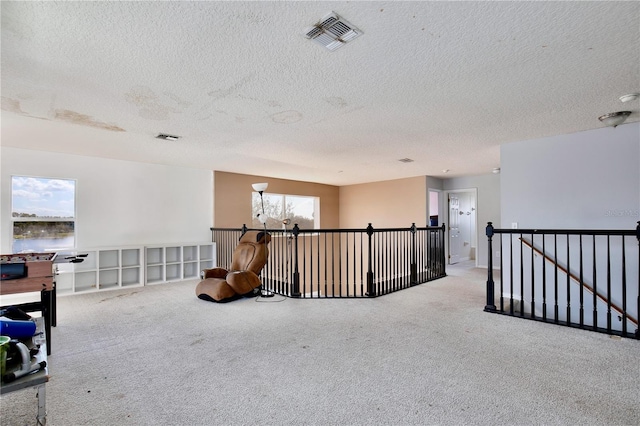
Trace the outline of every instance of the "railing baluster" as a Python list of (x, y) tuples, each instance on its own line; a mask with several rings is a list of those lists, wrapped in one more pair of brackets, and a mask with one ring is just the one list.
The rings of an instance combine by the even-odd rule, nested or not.
[[(519, 310), (521, 316), (523, 315), (524, 309), (524, 303), (523, 298), (524, 290), (523, 292), (524, 274), (524, 263), (521, 257), (520, 268), (520, 272), (521, 280), (520, 278), (521, 287), (520, 291)], [(509, 249), (511, 266), (510, 269), (511, 274), (510, 279), (513, 284), (513, 235), (509, 235), (509, 241), (510, 245)], [(513, 285), (511, 287), (511, 303), (513, 306)]]
[(593, 235), (592, 240), (592, 273), (593, 279), (592, 277), (593, 287), (593, 328), (597, 329), (598, 324), (597, 311), (597, 264), (596, 259), (597, 261), (596, 246), (596, 237), (597, 236)]
[(353, 295), (357, 297), (357, 260), (356, 253), (357, 255), (356, 244), (357, 234), (354, 230), (353, 235), (353, 256), (352, 254), (353, 260)]
[(344, 247), (345, 255), (345, 274), (344, 272), (345, 280), (344, 285), (341, 277), (340, 282), (340, 286), (341, 290), (344, 286), (346, 293), (347, 298), (348, 297), (350, 288), (349, 289), (350, 279), (350, 250), (349, 252), (350, 233), (346, 232), (348, 233), (341, 234), (345, 237)]
[[(336, 245), (336, 233), (332, 231), (332, 247), (333, 251), (332, 262), (332, 293), (331, 297), (336, 297), (336, 293), (340, 294), (340, 285), (336, 290), (336, 283), (340, 284), (339, 283), (340, 278), (341, 274), (341, 268), (342, 264), (341, 259), (341, 252), (340, 237), (338, 234), (338, 241)], [(337, 267), (335, 266), (337, 262)]]
[(579, 237), (579, 267), (580, 289), (580, 313), (579, 324), (580, 328), (584, 328), (584, 282), (583, 259), (583, 240), (582, 233)]
[(606, 296), (607, 304), (607, 330), (610, 334), (612, 325), (611, 308), (611, 264), (610, 241), (610, 237), (611, 236), (607, 235), (607, 298)]
[[(310, 263), (309, 268), (309, 272), (307, 272), (307, 256), (303, 256), (303, 271), (302, 275), (303, 283), (303, 288), (302, 292), (304, 296), (302, 297), (307, 297), (308, 293), (310, 298), (313, 298), (314, 289), (313, 288), (313, 241), (308, 239), (306, 235), (304, 235), (302, 241), (303, 246), (305, 249), (308, 242), (310, 249), (309, 261)], [(307, 286), (307, 273), (310, 277), (309, 282), (309, 286)]]
[[(531, 317), (534, 318), (536, 317), (535, 308), (535, 254), (533, 250), (531, 252), (531, 304), (530, 302), (531, 308)], [(534, 235), (532, 232), (531, 237), (532, 244), (533, 246), (535, 241), (534, 239)], [(524, 290), (521, 290), (521, 294), (524, 294)], [(523, 310), (524, 312), (524, 307)]]
[[(626, 252), (625, 248), (626, 244), (625, 236), (622, 236), (622, 254), (621, 252), (622, 260), (622, 284), (622, 313), (621, 317), (622, 319), (622, 329), (623, 335), (627, 335), (627, 293), (626, 270)], [(640, 311), (637, 316), (640, 320)]]
[(567, 322), (568, 324), (572, 323), (571, 316), (571, 275), (569, 272), (571, 271), (570, 242), (570, 236), (568, 235), (566, 236), (567, 244), (566, 250), (567, 260), (566, 286), (567, 298), (567, 308), (566, 312), (567, 318)]
[[(364, 279), (365, 275), (364, 268), (364, 242), (363, 233), (359, 230), (357, 234), (358, 236), (359, 251), (358, 268), (359, 272), (357, 276), (359, 283), (359, 291), (357, 294), (360, 296), (364, 296)], [(357, 288), (358, 283), (355, 284)]]
[[(323, 244), (324, 250), (324, 256), (325, 260), (324, 265), (324, 297), (327, 297), (327, 281), (329, 278), (329, 271), (327, 268), (327, 264), (330, 263), (326, 260), (327, 258), (327, 235), (328, 234), (324, 233), (324, 240)], [(318, 238), (318, 283), (320, 280), (320, 238)]]
[(391, 278), (390, 266), (392, 259), (392, 251), (390, 241), (390, 236), (385, 230), (383, 233), (383, 244), (386, 248), (386, 254), (385, 269), (384, 273), (385, 279), (384, 283), (383, 294), (387, 294), (389, 292), (389, 288), (391, 284), (390, 280)]
[(391, 251), (389, 237), (388, 233), (385, 231), (383, 231), (380, 233), (382, 237), (381, 244), (384, 249), (380, 251), (382, 252), (383, 275), (384, 279), (381, 284), (381, 290), (380, 294), (387, 294), (389, 289), (390, 283), (390, 269), (389, 267), (391, 259)]
[(554, 274), (554, 321), (557, 323), (559, 320), (558, 297), (559, 296), (558, 289), (558, 260), (557, 239), (557, 235), (558, 234), (554, 233)]
[[(522, 267), (524, 260), (524, 244), (522, 244), (522, 234), (520, 234), (520, 282), (524, 284), (524, 268)], [(535, 315), (534, 291), (535, 291), (533, 286), (531, 286), (531, 315)], [(513, 241), (513, 235), (510, 235), (510, 236)], [(524, 309), (523, 305), (522, 307), (521, 305), (520, 309)]]
[(546, 241), (546, 236), (542, 234), (542, 252), (543, 254), (541, 258), (542, 268), (542, 311), (543, 321), (546, 321), (547, 317), (546, 294), (547, 293), (546, 289), (547, 285), (546, 280), (546, 263), (544, 257), (547, 254), (545, 245)]
[[(509, 308), (509, 312), (512, 316), (514, 312), (513, 301), (513, 285), (514, 281), (513, 276), (513, 235), (509, 234), (509, 291), (511, 294), (509, 297), (509, 302), (511, 306)], [(523, 309), (522, 302), (522, 297), (520, 297), (520, 311), (524, 310)], [(502, 253), (499, 254), (502, 256)]]
[(367, 228), (368, 242), (368, 260), (367, 283), (367, 296), (371, 297), (375, 296), (373, 282), (372, 256), (372, 243), (373, 229), (370, 222)]
[[(500, 234), (499, 245), (500, 255), (500, 274), (499, 272), (500, 278), (500, 312), (504, 312), (504, 288), (503, 265), (503, 236), (504, 235)], [(512, 287), (513, 283), (511, 282), (510, 310), (510, 314), (513, 315), (513, 308)], [(493, 253), (490, 251), (488, 255), (491, 259), (493, 257)]]

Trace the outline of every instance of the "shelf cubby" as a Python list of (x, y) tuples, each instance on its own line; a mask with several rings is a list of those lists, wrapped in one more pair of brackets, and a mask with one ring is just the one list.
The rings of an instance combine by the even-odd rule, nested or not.
[(126, 286), (131, 286), (140, 285), (142, 282), (140, 275), (141, 268), (137, 267), (132, 267), (128, 268), (123, 268), (121, 272), (121, 284), (124, 288)]
[(119, 259), (120, 255), (119, 254), (119, 250), (116, 249), (112, 250), (107, 250), (99, 251), (98, 253), (99, 269), (111, 269), (118, 268), (120, 264)]
[(97, 288), (97, 271), (82, 271), (80, 272), (76, 272), (74, 278), (74, 292), (84, 292), (98, 289)]

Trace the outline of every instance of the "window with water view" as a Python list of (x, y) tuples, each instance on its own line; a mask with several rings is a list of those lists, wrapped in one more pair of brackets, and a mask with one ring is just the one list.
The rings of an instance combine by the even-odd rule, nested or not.
[(12, 210), (13, 232), (13, 253), (22, 253), (52, 251), (64, 248), (73, 248), (75, 244), (75, 180), (17, 176), (12, 176)]
[[(297, 223), (300, 229), (318, 229), (318, 221), (319, 201), (318, 197), (288, 195), (263, 193), (264, 205), (264, 209), (267, 220), (266, 224), (268, 229), (282, 229), (284, 219), (290, 219), (292, 223), (287, 227), (290, 229)], [(253, 228), (263, 228), (262, 223), (258, 220), (257, 215), (262, 212), (262, 206), (259, 193), (254, 192), (252, 196), (252, 206)]]

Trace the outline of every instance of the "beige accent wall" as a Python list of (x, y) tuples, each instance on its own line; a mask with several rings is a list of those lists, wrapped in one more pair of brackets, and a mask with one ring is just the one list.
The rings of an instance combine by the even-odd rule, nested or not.
[(340, 187), (340, 195), (339, 199), (340, 209), (340, 228), (366, 228), (369, 222), (375, 228), (403, 227), (410, 227), (413, 222), (419, 227), (427, 226), (427, 181), (425, 176), (345, 186)]
[(245, 224), (250, 225), (252, 221), (252, 213), (251, 203), (253, 190), (251, 184), (266, 181), (269, 185), (265, 192), (281, 194), (311, 196), (320, 197), (320, 227), (324, 229), (339, 228), (339, 187), (335, 186), (298, 181), (216, 171), (214, 175), (214, 227), (231, 228), (238, 228)]

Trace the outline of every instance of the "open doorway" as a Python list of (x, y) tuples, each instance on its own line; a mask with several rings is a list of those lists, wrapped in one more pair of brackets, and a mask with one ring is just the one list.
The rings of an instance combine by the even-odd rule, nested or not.
[(441, 201), (441, 191), (439, 190), (428, 188), (428, 215), (427, 226), (440, 226), (442, 222)]
[(477, 246), (477, 189), (473, 189), (455, 190), (447, 191), (447, 236), (448, 264), (454, 264), (465, 261), (473, 261), (477, 264), (477, 258), (476, 254)]

